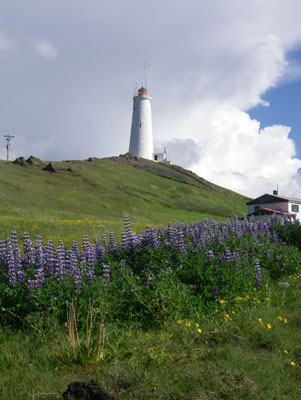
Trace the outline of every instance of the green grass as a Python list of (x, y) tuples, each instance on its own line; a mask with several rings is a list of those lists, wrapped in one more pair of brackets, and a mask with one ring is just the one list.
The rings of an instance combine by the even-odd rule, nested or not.
[[(42, 167), (46, 162), (38, 166), (29, 166), (24, 167), (0, 161), (0, 237), (6, 238), (12, 229), (22, 232), (28, 231), (34, 234), (42, 234), (43, 238), (63, 238), (70, 243), (71, 237), (77, 239), (85, 233), (92, 237), (109, 231), (120, 232), (125, 214), (130, 217), (134, 229), (140, 231), (146, 224), (155, 225), (165, 225), (169, 222), (197, 221), (211, 217), (218, 220), (226, 219), (232, 216), (233, 211), (241, 216), (247, 213), (246, 198), (229, 190), (218, 187), (200, 178), (196, 179), (175, 170), (173, 166), (166, 166), (150, 162), (137, 168), (133, 165), (106, 160), (96, 160), (92, 162), (81, 161), (57, 162), (58, 173), (43, 171)], [(72, 168), (73, 172), (68, 172), (67, 168)], [(193, 183), (183, 183), (182, 180)]]
[[(296, 278), (286, 279), (290, 284), (289, 289), (277, 286), (270, 293), (269, 298), (259, 304), (251, 299), (241, 307), (239, 301), (228, 309), (226, 304), (216, 315), (205, 317), (199, 321), (184, 321), (180, 324), (171, 317), (170, 321), (157, 330), (146, 330), (106, 325), (105, 357), (94, 364), (80, 365), (73, 363), (66, 363), (58, 356), (58, 348), (64, 357), (68, 351), (68, 345), (65, 333), (62, 329), (53, 327), (51, 331), (40, 334), (32, 330), (16, 331), (2, 327), (0, 331), (1, 350), (0, 357), (0, 397), (7, 400), (41, 399), (58, 399), (71, 381), (95, 379), (107, 390), (121, 399), (257, 399), (301, 399), (301, 351), (300, 338), (301, 319), (300, 315), (301, 299), (300, 291), (301, 279), (299, 274)], [(194, 322), (199, 323), (202, 333), (198, 332)], [(262, 323), (258, 322), (258, 318), (262, 318)], [(277, 320), (280, 315), (283, 321)], [(266, 328), (269, 322), (271, 329)]]

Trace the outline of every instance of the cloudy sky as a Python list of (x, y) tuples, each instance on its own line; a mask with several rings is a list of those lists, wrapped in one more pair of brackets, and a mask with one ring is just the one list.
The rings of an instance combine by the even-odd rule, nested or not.
[(171, 161), (194, 171), (206, 179), (244, 194), (254, 197), (273, 190), (279, 185), (280, 194), (301, 197), (301, 123), (300, 114), (301, 86), (301, 0), (42, 0), (0, 0), (0, 158), (6, 158), (4, 133), (14, 135), (11, 158), (33, 155), (46, 160), (81, 159), (91, 156), (102, 157), (128, 152), (131, 120), (133, 84), (140, 84), (144, 79), (143, 63), (146, 59), (150, 64), (148, 79), (152, 102), (154, 140), (157, 151), (167, 146), (168, 157)]

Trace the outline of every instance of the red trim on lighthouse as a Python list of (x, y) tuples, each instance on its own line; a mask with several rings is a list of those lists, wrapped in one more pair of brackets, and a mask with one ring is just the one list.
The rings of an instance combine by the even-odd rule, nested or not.
[(138, 95), (141, 96), (148, 96), (148, 93), (146, 88), (141, 87), (138, 91)]

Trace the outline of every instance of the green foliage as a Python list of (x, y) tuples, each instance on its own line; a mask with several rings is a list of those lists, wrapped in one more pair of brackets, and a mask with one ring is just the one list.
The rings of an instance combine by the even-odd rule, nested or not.
[(33, 329), (17, 331), (3, 327), (0, 328), (1, 351), (0, 356), (0, 398), (8, 400), (39, 399), (59, 399), (71, 381), (86, 381), (90, 379), (96, 379), (104, 389), (121, 399), (153, 399), (172, 398), (176, 399), (197, 398), (216, 400), (223, 398), (232, 400), (239, 399), (299, 399), (301, 389), (301, 379), (300, 316), (301, 298), (300, 293), (301, 277), (300, 270), (291, 276), (269, 288), (267, 297), (258, 302), (258, 294), (255, 290), (252, 298), (236, 299), (217, 305), (218, 312), (201, 315), (199, 319), (192, 319), (189, 315), (179, 323), (173, 314), (170, 320), (156, 329), (147, 329), (122, 324), (105, 322), (105, 339), (103, 357), (95, 362), (78, 363), (65, 358), (70, 349), (65, 327), (54, 325), (49, 329), (39, 333)]
[(296, 246), (300, 251), (301, 249), (301, 225), (293, 224), (289, 225), (285, 225), (280, 224), (276, 225), (275, 229), (279, 236), (283, 241), (289, 245), (294, 246)]

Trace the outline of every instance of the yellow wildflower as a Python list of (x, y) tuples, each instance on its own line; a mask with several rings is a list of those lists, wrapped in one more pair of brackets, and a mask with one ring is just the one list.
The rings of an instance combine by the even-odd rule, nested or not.
[(217, 309), (215, 309), (215, 312), (219, 312), (219, 310)]
[(262, 318), (259, 318), (257, 319), (260, 324), (262, 324)]
[(185, 325), (188, 327), (190, 327), (192, 323), (192, 321), (188, 321), (188, 323), (187, 321)]
[(281, 316), (277, 316), (277, 320), (280, 321), (282, 321), (283, 318)]
[(296, 363), (295, 362), (291, 362), (290, 363), (292, 366), (296, 366)]
[(200, 333), (202, 333), (202, 329), (199, 328), (197, 329), (198, 333), (202, 334)]
[(270, 301), (270, 298), (268, 297), (266, 297), (266, 301)]
[(197, 323), (195, 323), (195, 327), (198, 328), (199, 326), (199, 324)]
[(272, 325), (268, 323), (267, 326), (268, 329), (271, 329), (272, 327)]
[(222, 305), (227, 303), (227, 301), (223, 300), (219, 300), (220, 304), (222, 304)]
[(288, 351), (286, 350), (283, 351), (285, 352), (283, 353), (288, 354)]
[(178, 324), (182, 324), (183, 322), (183, 320), (178, 320)]
[(287, 319), (285, 317), (283, 320), (284, 323), (287, 323)]

